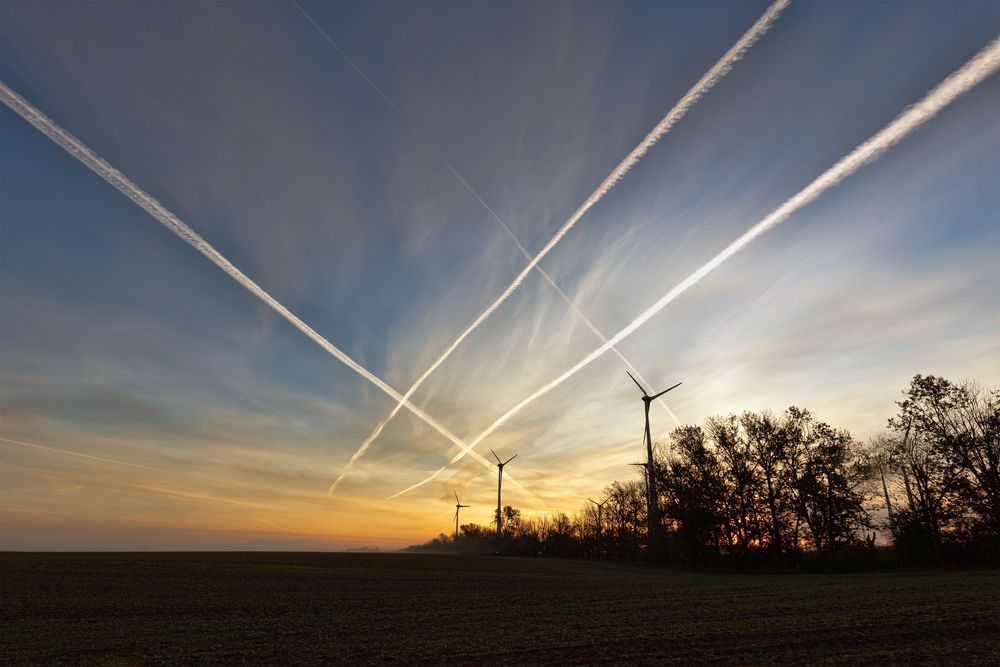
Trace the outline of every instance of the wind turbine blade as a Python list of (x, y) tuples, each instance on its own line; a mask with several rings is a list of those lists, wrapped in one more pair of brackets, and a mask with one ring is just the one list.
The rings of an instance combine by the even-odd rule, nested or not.
[(643, 396), (647, 396), (648, 395), (646, 391), (634, 376), (628, 371), (626, 371), (626, 372), (640, 390), (642, 392)]
[(495, 458), (497, 460), (498, 464), (502, 464), (501, 461), (494, 451), (491, 448), (490, 450), (492, 454)]
[(505, 465), (507, 464), (515, 458), (517, 457), (517, 454), (516, 454), (502, 464)]
[(682, 382), (680, 382), (665, 390), (660, 392), (653, 396), (649, 398), (654, 399), (655, 399), (676, 388), (682, 384)]
[(460, 501), (458, 496), (457, 495), (457, 491), (453, 491), (453, 495), (454, 494), (456, 499), (456, 503), (460, 505)]

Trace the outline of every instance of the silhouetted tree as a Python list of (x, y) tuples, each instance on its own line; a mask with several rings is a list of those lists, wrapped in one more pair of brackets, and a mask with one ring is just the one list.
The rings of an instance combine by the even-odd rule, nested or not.
[(615, 557), (621, 559), (636, 560), (644, 544), (646, 524), (645, 510), (646, 494), (644, 481), (631, 481), (623, 482), (615, 481), (605, 489), (605, 496), (609, 499), (605, 509), (609, 537)]
[(866, 477), (864, 466), (855, 452), (854, 442), (849, 433), (815, 420), (808, 411), (793, 407), (787, 411), (787, 446), (785, 450), (786, 469), (797, 516), (807, 527), (809, 539), (816, 550), (831, 552), (840, 546), (858, 542), (858, 529), (869, 527), (869, 521), (863, 506), (864, 497), (861, 489)]
[(870, 476), (875, 479), (882, 493), (887, 520), (887, 526), (891, 533), (894, 529), (894, 508), (889, 489), (890, 481), (894, 476), (897, 466), (896, 454), (897, 446), (897, 441), (885, 433), (870, 438), (867, 446), (862, 454), (863, 463), (867, 466)]
[(761, 492), (766, 509), (769, 548), (776, 557), (781, 558), (784, 543), (788, 538), (786, 528), (790, 509), (788, 479), (784, 469), (784, 463), (788, 442), (788, 429), (785, 423), (768, 412), (755, 413), (746, 411), (741, 417), (741, 424), (748, 440), (750, 460), (756, 468), (757, 477), (762, 484)]
[[(917, 487), (917, 509), (931, 533), (936, 548), (941, 546), (941, 532), (960, 519), (975, 519), (973, 529), (995, 544), (1000, 534), (1000, 390), (987, 391), (973, 382), (957, 384), (940, 377), (916, 375), (898, 405), (900, 413), (889, 422), (895, 430), (910, 436), (902, 448)], [(922, 488), (935, 483), (936, 489)]]
[[(904, 537), (913, 558), (929, 558), (936, 561), (939, 557), (943, 541), (957, 529), (963, 513), (960, 495), (965, 482), (961, 469), (942, 452), (931, 439), (913, 428), (904, 428), (899, 424), (902, 434), (897, 443), (895, 454), (903, 477), (907, 500), (907, 510), (896, 517), (900, 533), (899, 537)], [(927, 549), (923, 554), (914, 551), (922, 546)]]
[(563, 513), (556, 513), (548, 523), (548, 529), (544, 541), (544, 553), (555, 556), (568, 557), (578, 556), (580, 552), (580, 532), (576, 523)]
[(749, 554), (752, 544), (760, 546), (760, 514), (757, 499), (760, 482), (753, 464), (748, 441), (736, 417), (731, 415), (727, 417), (713, 417), (708, 420), (707, 430), (715, 446), (716, 454), (722, 467), (725, 490), (722, 498), (727, 524), (727, 531), (735, 551), (744, 559)]
[(996, 562), (1000, 524), (1000, 392), (918, 374), (899, 403), (899, 414), (890, 420), (891, 433), (877, 434), (863, 447), (846, 431), (822, 422), (805, 409), (793, 407), (778, 415), (765, 411), (713, 417), (704, 426), (681, 426), (671, 434), (672, 452), (656, 451), (648, 475), (655, 479), (659, 509), (657, 529), (663, 540), (651, 548), (648, 534), (646, 477), (613, 483), (604, 490), (600, 516), (588, 500), (573, 517), (560, 512), (531, 520), (511, 505), (501, 508), (505, 535), (498, 546), (494, 531), (474, 524), (462, 525), (456, 540), (443, 535), (418, 548), (426, 550), (581, 558), (645, 559), (704, 566), (715, 564), (732, 567), (837, 565), (875, 562), (878, 551), (866, 500), (884, 508), (899, 559), (911, 561), (956, 557), (965, 561)]
[(664, 514), (671, 523), (672, 534), (677, 547), (674, 551), (679, 558), (687, 562), (697, 562), (709, 555), (718, 558), (721, 554), (722, 541), (726, 539), (725, 530), (726, 523), (724, 513), (722, 499), (726, 491), (719, 462), (714, 453), (708, 449), (704, 431), (698, 426), (685, 426), (677, 429), (671, 434), (674, 456), (667, 464), (661, 489), (664, 495), (661, 505)]

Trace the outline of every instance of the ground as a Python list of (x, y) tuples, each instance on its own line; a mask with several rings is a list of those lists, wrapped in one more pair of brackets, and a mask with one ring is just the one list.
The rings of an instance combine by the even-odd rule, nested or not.
[(1000, 571), (828, 575), (720, 575), (680, 573), (616, 564), (554, 560), (403, 554), (164, 553), (133, 554), (4, 554), (0, 555), (0, 663), (80, 664), (245, 663), (289, 664), (398, 662), (455, 663), (787, 663), (932, 662), (998, 664), (1000, 657)]

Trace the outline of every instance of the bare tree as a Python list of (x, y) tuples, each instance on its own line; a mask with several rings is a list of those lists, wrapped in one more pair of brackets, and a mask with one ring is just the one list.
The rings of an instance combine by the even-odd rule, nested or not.
[(666, 466), (663, 488), (665, 493), (663, 506), (665, 514), (673, 523), (673, 532), (679, 545), (678, 554), (684, 561), (697, 562), (708, 556), (720, 557), (724, 542), (728, 544), (729, 539), (723, 501), (726, 491), (721, 466), (715, 454), (709, 449), (705, 432), (700, 427), (688, 426), (675, 429), (671, 436), (674, 456)]
[[(898, 405), (900, 414), (889, 423), (898, 430), (909, 430), (914, 440), (918, 440), (929, 452), (925, 455), (941, 468), (942, 483), (961, 498), (962, 505), (974, 514), (992, 536), (1000, 536), (1000, 390), (987, 391), (972, 381), (957, 384), (940, 377), (916, 375)], [(909, 449), (918, 449), (911, 444)]]
[(888, 525), (891, 532), (893, 528), (894, 511), (888, 487), (888, 480), (892, 477), (896, 463), (895, 452), (898, 447), (897, 441), (887, 434), (882, 433), (869, 439), (868, 445), (864, 455), (864, 460), (870, 473), (878, 478), (881, 484)]
[(713, 417), (708, 420), (707, 428), (716, 449), (716, 453), (723, 468), (726, 490), (724, 504), (729, 525), (729, 533), (739, 552), (744, 556), (749, 553), (752, 543), (760, 543), (761, 529), (760, 514), (757, 500), (760, 483), (751, 455), (749, 444), (737, 418), (731, 415), (727, 417)]
[(849, 433), (815, 420), (809, 412), (794, 407), (787, 410), (789, 439), (786, 451), (786, 468), (789, 474), (789, 482), (799, 518), (806, 524), (813, 545), (817, 550), (833, 551), (839, 546), (857, 541), (858, 528), (867, 528), (869, 521), (863, 507), (864, 495), (861, 489), (867, 476), (855, 452), (856, 446)]
[(780, 557), (784, 540), (784, 531), (786, 510), (785, 501), (787, 494), (787, 477), (784, 473), (785, 450), (787, 446), (787, 430), (782, 422), (772, 414), (766, 411), (761, 413), (746, 412), (742, 414), (740, 421), (748, 439), (750, 460), (756, 467), (758, 479), (763, 482), (763, 498), (767, 508), (770, 547), (774, 554)]

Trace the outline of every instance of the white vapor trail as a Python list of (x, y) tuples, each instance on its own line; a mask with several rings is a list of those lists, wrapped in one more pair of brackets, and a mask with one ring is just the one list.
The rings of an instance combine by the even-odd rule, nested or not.
[[(488, 213), (500, 226), (528, 261), (532, 261), (532, 256), (505, 222), (426, 136), (416, 128), (410, 120), (389, 98), (378, 86), (296, 0), (291, 0), (294, 6), (385, 103), (423, 142), (463, 187)], [(332, 494), (350, 471), (357, 460), (362, 457), (401, 408), (401, 402), (375, 428), (352, 455), (342, 471), (329, 488), (328, 495)], [(563, 299), (581, 320), (602, 343), (608, 339), (544, 269), (536, 263), (534, 267), (542, 277)], [(638, 380), (646, 384), (651, 385), (616, 347), (612, 347), (612, 351)], [(657, 400), (678, 427), (681, 421), (661, 396)], [(419, 383), (406, 394), (411, 395)]]
[[(350, 471), (357, 460), (361, 458), (399, 411), (401, 403), (397, 405), (387, 417), (382, 420), (362, 443), (349, 460), (342, 471), (329, 488), (328, 495), (332, 494)], [(602, 343), (606, 343), (608, 339), (582, 311), (576, 304), (554, 281), (540, 266), (534, 267), (577, 314), (588, 328), (595, 334)], [(639, 380), (649, 386), (650, 384), (635, 367), (615, 346), (609, 348)], [(487, 209), (504, 228), (524, 255), (530, 260), (530, 255), (500, 218), (499, 219), (487, 205)], [(667, 412), (678, 427), (682, 424), (679, 419), (661, 396), (657, 401)]]
[[(586, 322), (588, 326), (603, 342), (608, 340), (537, 265), (554, 248), (570, 229), (624, 177), (642, 158), (694, 105), (698, 100), (721, 80), (743, 56), (750, 47), (765, 34), (791, 0), (776, 0), (739, 40), (698, 81), (670, 110), (631, 152), (625, 157), (522, 270), (492, 304), (480, 313), (444, 351), (432, 365), (420, 375), (387, 417), (380, 422), (351, 458), (341, 475), (329, 489), (331, 494), (351, 466), (368, 448), (405, 403), (466, 338), (497, 310), (522, 283), (532, 270), (538, 270)], [(294, 4), (397, 114), (406, 121), (403, 114), (353, 62), (325, 31), (293, 0)], [(479, 201), (503, 227), (527, 256), (527, 252), (504, 223), (445, 159), (432, 147), (434, 151), (456, 177)], [(630, 365), (616, 349), (616, 354), (632, 369)]]
[[(361, 458), (399, 411), (401, 403), (397, 405), (387, 417), (381, 421), (353, 454), (339, 476), (333, 482), (328, 491), (328, 496), (332, 494), (350, 471), (357, 460)], [(602, 343), (606, 343), (608, 339), (571, 299), (540, 266), (534, 267), (577, 314), (588, 328), (595, 334)], [(639, 380), (648, 386), (652, 386), (635, 367), (615, 346), (609, 348)], [(663, 398), (659, 397), (657, 401), (667, 412), (677, 426), (682, 425), (679, 419)], [(503, 226), (525, 256), (530, 260), (530, 256), (503, 221), (493, 214), (494, 218)]]
[[(211, 245), (159, 202), (103, 159), (73, 135), (62, 128), (0, 80), (0, 100), (55, 143), (125, 195), (154, 218), (210, 260), (252, 294), (262, 301), (334, 357), (398, 402), (457, 446), (466, 450), (466, 444), (435, 419), (413, 404), (382, 380), (362, 366), (306, 324), (232, 264)], [(492, 470), (493, 464), (477, 454), (476, 459)], [(512, 483), (523, 489), (519, 483), (511, 479)]]
[[(629, 336), (670, 303), (758, 237), (783, 222), (795, 212), (806, 205), (865, 165), (873, 161), (956, 99), (995, 73), (1000, 69), (1000, 35), (967, 63), (928, 93), (921, 101), (905, 110), (888, 125), (852, 151), (803, 189), (774, 210), (705, 264), (675, 286), (623, 329), (568, 370), (511, 408), (471, 441), (468, 446), (452, 458), (449, 464), (453, 464), (472, 451), (475, 446), (530, 403), (551, 391), (601, 356), (613, 346)], [(425, 484), (439, 475), (448, 466), (444, 466), (424, 480), (392, 496), (396, 497)]]
[[(280, 508), (270, 505), (188, 492), (165, 488), (119, 481), (109, 481), (82, 475), (74, 472), (69, 472), (33, 466), (15, 464), (5, 461), (0, 461), (0, 466), (4, 466), (83, 480), (89, 483), (99, 485), (132, 488), (162, 495), (178, 500), (205, 500), (261, 509), (275, 510)], [(40, 446), (36, 446), (43, 449), (73, 454), (76, 453)], [(114, 461), (108, 461), (114, 463), (122, 463)]]
[(0, 441), (25, 447), (64, 454), (97, 461), (138, 468), (150, 470), (162, 470), (157, 468), (130, 462), (95, 456), (78, 452), (67, 450), (1, 437)]

